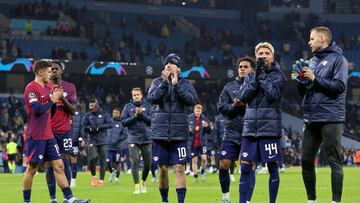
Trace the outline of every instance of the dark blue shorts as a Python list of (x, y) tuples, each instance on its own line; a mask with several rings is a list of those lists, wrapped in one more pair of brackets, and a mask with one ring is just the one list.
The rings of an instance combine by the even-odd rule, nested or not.
[(129, 157), (130, 156), (129, 151), (129, 149), (128, 148), (120, 150), (120, 153), (121, 157)]
[(120, 152), (121, 154), (120, 150), (108, 150), (107, 153), (107, 157), (106, 161), (109, 162), (113, 162), (111, 163), (118, 162), (119, 162), (120, 158)]
[(188, 160), (187, 141), (175, 141), (169, 142), (165, 141), (155, 140), (154, 143), (153, 156), (153, 160), (155, 164), (162, 165), (166, 165), (185, 164)]
[(61, 159), (60, 156), (60, 152), (57, 143), (56, 139), (44, 140), (34, 140), (30, 138), (26, 141), (27, 147), (27, 153), (28, 151), (27, 158), (27, 162), (30, 163), (40, 163)]
[(211, 151), (216, 151), (216, 144), (211, 142), (208, 142), (207, 147), (207, 151), (208, 155), (209, 155)]
[(55, 137), (57, 141), (60, 151), (61, 154), (67, 154), (74, 155), (73, 146), (73, 134), (72, 130), (64, 134), (54, 134)]
[(192, 145), (191, 150), (191, 158), (198, 157), (204, 154), (206, 155), (207, 153), (207, 148), (206, 146), (198, 147), (193, 147)]
[(223, 159), (234, 161), (237, 161), (239, 158), (240, 151), (241, 149), (241, 145), (235, 143), (228, 140), (224, 140), (222, 143), (222, 145), (220, 151), (220, 157), (221, 161)]
[(241, 153), (241, 160), (256, 162), (269, 162), (278, 161), (281, 157), (280, 138), (274, 137), (265, 138), (263, 137), (243, 137)]

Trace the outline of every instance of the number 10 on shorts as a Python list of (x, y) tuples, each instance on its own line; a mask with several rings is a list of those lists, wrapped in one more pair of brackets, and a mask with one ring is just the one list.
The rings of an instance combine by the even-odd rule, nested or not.
[(277, 143), (272, 143), (270, 144), (265, 144), (265, 151), (268, 151), (269, 155), (272, 155), (272, 151), (276, 151), (275, 152), (274, 154), (278, 154), (277, 149)]
[(178, 157), (181, 158), (186, 158), (187, 157), (186, 148), (184, 147), (180, 147), (182, 148), (177, 148), (178, 153)]

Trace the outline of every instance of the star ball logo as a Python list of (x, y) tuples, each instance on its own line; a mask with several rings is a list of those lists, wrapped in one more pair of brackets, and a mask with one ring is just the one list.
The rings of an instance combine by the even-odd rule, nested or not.
[(202, 66), (193, 66), (192, 68), (186, 71), (181, 72), (182, 77), (187, 78), (188, 78), (190, 74), (194, 72), (199, 74), (201, 78), (208, 78), (209, 80), (210, 76), (206, 69)]
[(9, 72), (22, 71), (23, 73), (24, 69), (26, 72), (31, 72), (31, 71), (33, 68), (33, 63), (31, 59), (19, 58), (15, 59), (0, 59), (0, 71)]
[(107, 73), (111, 74), (111, 73), (115, 72), (116, 75), (127, 75), (127, 71), (125, 69), (120, 63), (114, 62), (92, 62), (88, 67), (85, 72), (86, 74), (95, 75), (102, 75)]

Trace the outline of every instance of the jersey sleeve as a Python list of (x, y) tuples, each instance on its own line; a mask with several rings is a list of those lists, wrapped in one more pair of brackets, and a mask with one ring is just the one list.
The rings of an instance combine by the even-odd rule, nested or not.
[(71, 85), (70, 87), (71, 87), (69, 94), (69, 102), (72, 103), (77, 103), (77, 94), (75, 85)]
[(30, 105), (36, 102), (40, 102), (40, 96), (39, 92), (36, 90), (37, 89), (31, 86), (28, 86), (25, 91), (24, 96), (25, 101), (27, 101)]

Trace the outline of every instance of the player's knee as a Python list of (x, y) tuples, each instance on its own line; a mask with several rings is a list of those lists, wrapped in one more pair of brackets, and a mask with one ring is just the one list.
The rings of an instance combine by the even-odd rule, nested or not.
[(226, 160), (224, 159), (220, 161), (220, 169), (224, 170), (228, 170), (230, 167), (231, 161), (230, 160)]
[(54, 172), (59, 173), (63, 172), (64, 170), (64, 164), (61, 162), (57, 162), (59, 163), (55, 163), (53, 166), (54, 170)]
[(175, 170), (177, 174), (184, 174), (185, 172), (185, 165), (181, 164), (176, 164), (175, 166)]
[(315, 169), (315, 167), (314, 162), (309, 160), (303, 159), (302, 158), (301, 162), (303, 170), (308, 170)]
[(275, 161), (273, 162), (268, 162), (267, 165), (269, 172), (270, 173), (279, 171), (278, 170), (278, 166), (279, 168), (278, 163), (279, 162)]
[(168, 167), (166, 166), (160, 166), (159, 169), (160, 175), (161, 175), (164, 176), (162, 175), (167, 175), (168, 171)]
[(37, 172), (38, 166), (37, 164), (29, 164), (29, 165), (26, 171), (27, 173), (33, 176)]
[(207, 161), (207, 156), (206, 155), (202, 155), (201, 158), (201, 160), (204, 161), (202, 162)]
[(241, 162), (241, 173), (243, 174), (247, 174), (251, 173), (253, 169), (252, 168), (252, 164), (250, 163)]

